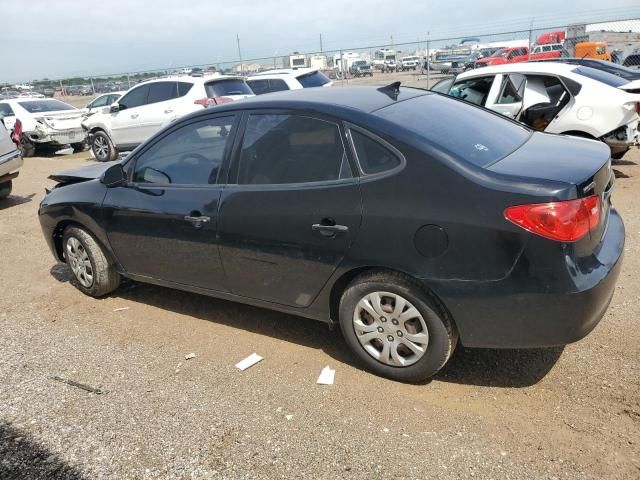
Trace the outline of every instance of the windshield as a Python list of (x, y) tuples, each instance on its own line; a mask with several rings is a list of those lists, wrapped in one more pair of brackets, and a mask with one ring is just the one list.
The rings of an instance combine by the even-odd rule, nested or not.
[(36, 113), (58, 111), (72, 110), (76, 110), (74, 107), (58, 100), (52, 100), (43, 100), (23, 102), (18, 102), (18, 104), (28, 112), (31, 113)]
[(619, 87), (627, 84), (630, 81), (621, 77), (604, 71), (589, 67), (581, 66), (572, 70), (573, 73), (601, 82), (613, 87)]
[(498, 114), (491, 113), (478, 107), (437, 94), (428, 94), (395, 103), (376, 111), (376, 114), (405, 128), (452, 156), (480, 167), (485, 167), (517, 149), (528, 139), (531, 133), (528, 129)]
[(352, 64), (355, 66), (363, 66), (367, 64), (367, 62), (362, 60), (358, 61), (357, 61)]
[(326, 84), (330, 83), (330, 81), (325, 75), (318, 71), (314, 71), (297, 77), (297, 80), (301, 83), (304, 88), (316, 87), (320, 87)]
[(253, 92), (243, 79), (225, 79), (205, 84), (205, 89), (208, 97), (210, 98), (235, 95), (253, 95)]
[(493, 57), (499, 57), (507, 53), (509, 49), (505, 48), (500, 48), (491, 55)]

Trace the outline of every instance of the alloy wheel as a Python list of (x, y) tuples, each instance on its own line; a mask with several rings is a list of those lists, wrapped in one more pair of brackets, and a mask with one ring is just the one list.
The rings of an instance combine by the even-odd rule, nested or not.
[(76, 278), (84, 287), (89, 288), (93, 285), (94, 277), (94, 272), (88, 255), (84, 247), (80, 241), (74, 237), (69, 237), (66, 244), (66, 255), (67, 261)]
[(356, 305), (353, 317), (353, 325), (356, 336), (360, 344), (369, 355), (383, 364), (396, 367), (406, 367), (419, 361), (424, 355), (427, 349), (429, 341), (429, 335), (425, 320), (419, 310), (405, 298), (395, 293), (377, 291), (366, 295)]
[(93, 147), (95, 155), (99, 160), (106, 159), (108, 155), (109, 147), (106, 138), (99, 136), (94, 139), (93, 143)]

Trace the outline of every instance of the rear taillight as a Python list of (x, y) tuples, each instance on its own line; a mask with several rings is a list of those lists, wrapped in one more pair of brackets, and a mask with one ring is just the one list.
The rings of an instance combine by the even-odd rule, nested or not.
[(194, 101), (194, 103), (204, 106), (205, 108), (211, 106), (227, 103), (233, 102), (233, 99), (228, 97), (214, 97), (212, 98), (205, 98)]
[(13, 129), (11, 133), (11, 138), (14, 143), (18, 146), (19, 146), (21, 142), (22, 132), (23, 132), (22, 123), (20, 119), (16, 119), (15, 122)]
[(528, 231), (549, 239), (565, 242), (574, 242), (582, 238), (599, 224), (600, 216), (600, 200), (597, 195), (584, 198), (566, 201), (513, 206), (506, 209), (504, 213), (506, 219)]

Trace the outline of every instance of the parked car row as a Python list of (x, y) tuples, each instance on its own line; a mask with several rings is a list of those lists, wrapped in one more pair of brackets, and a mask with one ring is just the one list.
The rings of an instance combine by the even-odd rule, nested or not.
[(639, 141), (640, 81), (626, 79), (595, 68), (579, 65), (550, 62), (531, 62), (496, 66), (466, 72), (455, 77), (443, 80), (434, 86), (433, 90), (497, 112), (522, 123), (535, 130), (601, 140), (610, 147), (612, 158), (619, 159)]

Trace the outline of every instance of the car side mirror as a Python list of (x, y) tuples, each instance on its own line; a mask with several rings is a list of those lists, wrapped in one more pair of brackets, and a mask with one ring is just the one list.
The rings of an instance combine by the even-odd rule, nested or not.
[(116, 113), (122, 109), (125, 109), (119, 105), (121, 104), (116, 103), (116, 104), (111, 105), (109, 109), (110, 113)]
[(123, 184), (126, 180), (126, 173), (121, 163), (117, 163), (108, 168), (103, 174), (100, 180), (106, 187), (115, 187)]

